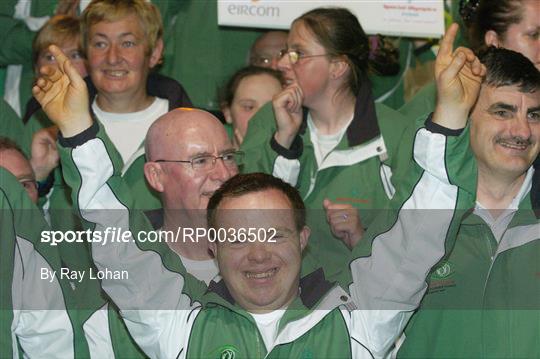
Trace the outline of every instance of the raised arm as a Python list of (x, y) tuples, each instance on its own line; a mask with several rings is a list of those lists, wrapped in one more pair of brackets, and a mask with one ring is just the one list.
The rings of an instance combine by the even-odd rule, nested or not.
[(457, 24), (452, 24), (441, 41), (440, 46), (435, 65), (435, 73), (437, 89), (437, 102), (435, 111), (433, 117), (433, 122), (444, 127), (455, 130), (464, 128), (470, 111), (475, 103), (478, 96), (482, 81), (486, 71), (485, 67), (474, 54), (470, 49), (462, 47), (453, 50), (453, 44), (455, 40), (458, 29)]
[[(414, 162), (407, 177), (398, 188), (391, 209), (380, 215), (370, 227), (363, 240), (353, 251), (354, 260), (350, 264), (352, 279), (349, 289), (352, 297), (359, 309), (352, 314), (353, 320), (364, 324), (355, 326), (354, 335), (369, 348), (375, 357), (383, 357), (392, 346), (421, 300), (427, 288), (427, 277), (430, 272), (452, 247), (462, 217), (465, 213), (466, 206), (462, 206), (460, 190), (449, 178), (449, 163), (446, 159), (447, 137), (434, 131), (432, 122), (428, 119), (427, 123), (420, 123), (414, 142)], [(458, 50), (465, 55), (451, 55), (449, 50), (457, 29), (454, 24), (442, 40), (441, 50), (444, 54), (437, 58), (437, 83), (443, 94), (439, 107), (440, 123), (457, 128), (462, 128), (466, 121), (469, 109), (475, 102), (484, 70), (472, 53), (465, 49)]]
[(60, 128), (59, 149), (65, 181), (73, 188), (73, 201), (79, 209), (81, 217), (93, 228), (93, 232), (101, 234), (102, 240), (92, 242), (92, 256), (98, 270), (122, 274), (121, 279), (106, 277), (102, 280), (102, 287), (119, 307), (130, 332), (141, 348), (151, 357), (176, 357), (183, 353), (189, 337), (189, 331), (200, 306), (192, 298), (193, 293), (200, 294), (202, 287), (185, 273), (185, 268), (173, 258), (173, 254), (163, 242), (157, 249), (139, 240), (139, 234), (149, 231), (151, 227), (143, 214), (130, 209), (132, 200), (129, 189), (124, 185), (120, 175), (120, 157), (97, 122), (93, 123), (88, 110), (86, 88), (81, 78), (58, 48), (50, 47), (59, 64), (59, 69), (45, 68), (41, 71), (42, 76), (32, 91), (49, 117)]

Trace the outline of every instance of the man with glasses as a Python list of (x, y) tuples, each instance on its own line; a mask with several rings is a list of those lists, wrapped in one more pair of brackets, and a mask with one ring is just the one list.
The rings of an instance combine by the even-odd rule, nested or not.
[[(154, 122), (148, 132), (145, 142), (147, 161), (144, 167), (145, 176), (150, 186), (160, 194), (163, 209), (146, 213), (156, 228), (177, 234), (178, 228), (190, 228), (201, 233), (206, 229), (206, 208), (210, 197), (224, 182), (238, 172), (237, 163), (241, 161), (242, 153), (235, 150), (227, 135), (225, 128), (215, 117), (205, 111), (186, 108), (179, 108), (164, 115)], [(209, 251), (207, 240), (192, 240), (188, 237), (175, 241), (167, 241), (168, 246), (181, 258), (183, 264), (191, 274), (207, 283), (218, 273), (217, 265)]]
[(19, 146), (13, 141), (5, 137), (0, 137), (0, 167), (4, 168), (13, 175), (14, 175), (19, 182), (24, 188), (33, 203), (37, 203), (38, 197), (38, 188), (36, 178), (33, 170), (28, 159)]
[[(444, 254), (445, 224), (452, 219), (451, 215), (432, 216), (420, 227), (415, 213), (397, 210), (390, 214), (396, 216), (392, 228), (373, 228), (368, 237), (373, 240), (371, 248), (357, 247), (350, 265), (349, 295), (337, 285), (326, 280), (320, 269), (300, 279), (301, 252), (308, 242), (309, 231), (303, 215), (294, 215), (294, 209), (303, 214), (305, 207), (296, 189), (269, 175), (249, 174), (232, 177), (217, 191), (213, 186), (225, 176), (230, 157), (227, 141), (207, 143), (212, 134), (203, 126), (201, 134), (189, 127), (186, 134), (195, 145), (186, 144), (176, 153), (147, 151), (151, 162), (145, 169), (149, 173), (155, 165), (155, 185), (164, 193), (173, 184), (174, 166), (181, 166), (177, 173), (192, 178), (185, 190), (194, 202), (185, 201), (177, 206), (185, 208), (187, 203), (207, 204), (211, 211), (206, 219), (214, 230), (227, 230), (228, 235), (209, 246), (216, 254), (223, 280), (211, 283), (207, 291), (202, 289), (162, 246), (152, 247), (140, 239), (146, 228), (145, 219), (129, 208), (133, 200), (121, 179), (116, 163), (118, 155), (113, 152), (104, 132), (88, 113), (85, 83), (57, 47), (50, 48), (62, 65), (57, 69), (45, 69), (33, 91), (47, 113), (60, 129), (60, 153), (64, 172), (82, 216), (97, 232), (112, 227), (119, 228), (124, 239), (92, 244), (93, 261), (99, 269), (129, 269), (129, 276), (122, 278), (104, 278), (101, 285), (119, 307), (130, 332), (148, 356), (161, 358), (212, 357), (277, 357), (343, 357), (364, 358), (384, 356), (421, 299), (426, 288), (425, 274)], [(420, 189), (407, 198), (403, 209), (414, 207), (418, 194), (427, 195), (435, 204), (441, 199), (438, 190)], [(159, 129), (164, 140), (182, 141), (169, 126), (176, 122), (170, 113)], [(254, 228), (275, 236), (248, 241), (240, 239), (241, 229)], [(203, 112), (181, 110), (182, 123), (206, 117)], [(198, 165), (205, 164), (209, 173), (197, 173)], [(397, 247), (399, 260), (389, 260)], [(182, 200), (181, 196), (170, 196), (169, 201)], [(217, 134), (225, 137), (222, 128)]]
[(250, 65), (271, 68), (278, 71), (277, 65), (282, 55), (282, 50), (287, 47), (287, 40), (288, 32), (284, 31), (268, 31), (257, 38), (257, 39), (253, 44), (250, 50)]

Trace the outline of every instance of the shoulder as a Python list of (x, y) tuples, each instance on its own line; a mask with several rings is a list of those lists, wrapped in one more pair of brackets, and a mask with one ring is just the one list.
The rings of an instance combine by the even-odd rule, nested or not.
[(408, 128), (414, 125), (413, 121), (412, 121), (398, 112), (383, 104), (376, 104), (376, 108), (377, 118), (381, 133), (386, 141), (399, 141), (402, 135), (406, 130)]

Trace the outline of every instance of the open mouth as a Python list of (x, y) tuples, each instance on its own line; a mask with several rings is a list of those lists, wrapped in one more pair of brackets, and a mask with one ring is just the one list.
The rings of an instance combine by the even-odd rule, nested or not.
[(520, 151), (524, 151), (529, 147), (530, 143), (527, 141), (516, 141), (498, 140), (497, 143), (498, 144), (503, 147), (506, 148), (513, 150)]
[(106, 76), (114, 78), (121, 78), (127, 75), (128, 73), (128, 71), (122, 70), (105, 70), (103, 71)]
[(266, 279), (274, 277), (277, 272), (278, 272), (278, 268), (274, 267), (269, 270), (260, 272), (256, 272), (248, 271), (244, 272), (245, 276), (250, 279)]

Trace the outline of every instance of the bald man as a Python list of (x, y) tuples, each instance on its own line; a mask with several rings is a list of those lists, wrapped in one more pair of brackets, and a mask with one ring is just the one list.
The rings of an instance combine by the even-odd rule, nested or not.
[[(144, 167), (145, 176), (150, 186), (160, 194), (164, 211), (150, 213), (149, 216), (155, 227), (176, 233), (178, 228), (206, 228), (206, 209), (210, 196), (228, 179), (238, 173), (237, 162), (241, 154), (235, 150), (227, 135), (225, 128), (213, 115), (201, 110), (181, 108), (167, 113), (154, 122), (148, 132), (145, 141), (147, 161)], [(170, 248), (179, 255), (188, 272), (207, 283), (218, 273), (217, 266), (208, 249), (208, 241), (186, 241), (166, 241)]]
[(253, 44), (250, 50), (250, 57), (249, 61), (251, 65), (263, 67), (268, 67), (278, 71), (277, 64), (281, 57), (279, 52), (287, 48), (287, 43), (288, 31), (268, 31), (259, 36)]

